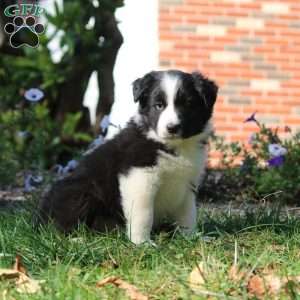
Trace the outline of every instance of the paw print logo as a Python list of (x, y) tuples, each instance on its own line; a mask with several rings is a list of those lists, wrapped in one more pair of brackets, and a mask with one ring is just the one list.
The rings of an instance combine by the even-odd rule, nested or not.
[[(28, 46), (34, 48), (38, 47), (39, 43), (39, 35), (43, 33), (45, 29), (43, 24), (37, 23), (34, 17), (30, 16), (23, 18), (19, 16), (15, 16), (12, 23), (7, 23), (4, 28), (5, 32), (11, 36), (9, 40), (10, 44), (13, 48), (18, 48), (22, 46)], [(18, 38), (17, 33), (21, 34), (22, 41)]]

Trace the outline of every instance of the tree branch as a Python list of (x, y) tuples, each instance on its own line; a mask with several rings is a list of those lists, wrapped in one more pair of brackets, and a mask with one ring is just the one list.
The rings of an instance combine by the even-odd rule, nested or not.
[[(98, 72), (99, 96), (96, 113), (96, 117), (95, 132), (99, 132), (99, 125), (104, 115), (110, 114), (112, 106), (114, 102), (114, 85), (113, 72), (117, 54), (123, 42), (123, 38), (121, 33), (117, 25), (117, 21), (115, 17), (114, 12), (108, 11), (102, 12), (99, 15), (99, 20), (97, 19), (95, 26), (98, 31), (98, 36), (104, 38), (104, 41), (101, 54), (101, 58), (99, 66), (97, 70)], [(101, 23), (96, 23), (100, 20)]]

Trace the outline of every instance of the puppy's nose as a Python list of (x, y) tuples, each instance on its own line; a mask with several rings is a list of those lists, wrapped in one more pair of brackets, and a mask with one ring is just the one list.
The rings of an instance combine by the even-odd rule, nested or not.
[(168, 133), (173, 134), (175, 134), (179, 132), (180, 126), (179, 124), (168, 124), (167, 127)]

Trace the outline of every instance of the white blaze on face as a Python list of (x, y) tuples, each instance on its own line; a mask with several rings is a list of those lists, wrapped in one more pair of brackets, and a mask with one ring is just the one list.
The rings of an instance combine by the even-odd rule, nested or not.
[(175, 125), (179, 124), (180, 121), (176, 112), (174, 103), (177, 92), (180, 84), (180, 80), (178, 77), (169, 75), (170, 74), (167, 74), (162, 78), (161, 87), (165, 94), (166, 98), (166, 107), (159, 117), (159, 120), (157, 126), (157, 133), (159, 137), (164, 138), (168, 137), (169, 135), (167, 128), (168, 125)]

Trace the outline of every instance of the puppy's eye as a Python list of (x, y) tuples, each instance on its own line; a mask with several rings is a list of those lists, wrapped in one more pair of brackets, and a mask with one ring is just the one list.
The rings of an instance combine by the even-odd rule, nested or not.
[(156, 110), (160, 110), (159, 111), (164, 109), (164, 104), (161, 102), (157, 103), (156, 103), (154, 107), (155, 107)]

